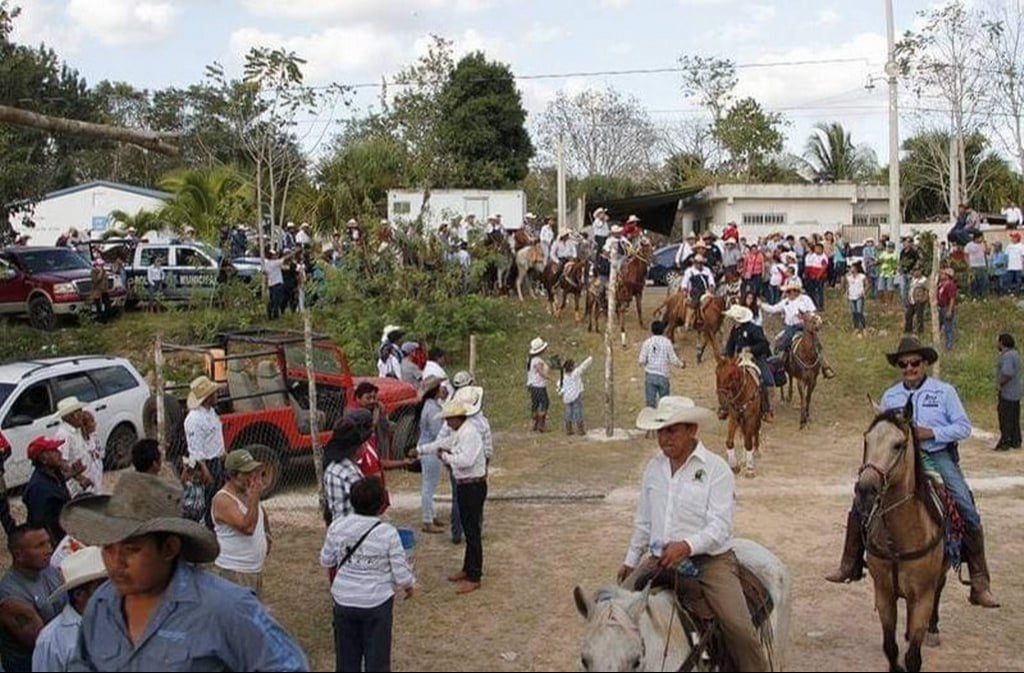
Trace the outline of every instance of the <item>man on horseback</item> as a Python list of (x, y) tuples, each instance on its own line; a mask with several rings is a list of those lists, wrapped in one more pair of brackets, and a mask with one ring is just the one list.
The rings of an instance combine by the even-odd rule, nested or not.
[(554, 285), (558, 285), (562, 278), (567, 263), (576, 259), (578, 255), (576, 245), (570, 236), (570, 232), (566, 230), (561, 233), (551, 249), (551, 259), (557, 263), (558, 267), (555, 277)]
[(761, 411), (765, 422), (772, 423), (774, 419), (770, 397), (770, 389), (776, 384), (768, 360), (771, 355), (770, 344), (761, 327), (753, 323), (753, 313), (749, 308), (739, 305), (733, 305), (726, 311), (725, 316), (731, 318), (735, 323), (728, 337), (724, 351), (726, 357), (734, 358), (747, 348), (760, 371), (761, 385)]
[[(690, 398), (669, 396), (661, 399), (656, 409), (642, 409), (636, 423), (639, 430), (656, 431), (661, 454), (650, 460), (644, 474), (635, 519), (635, 527), (624, 563), (618, 574), (618, 580), (632, 590), (638, 578), (660, 569), (677, 573), (688, 559), (699, 571), (697, 579), (718, 622), (725, 644), (740, 671), (768, 671), (768, 665), (750, 615), (739, 579), (739, 567), (733, 548), (732, 528), (734, 508), (735, 483), (732, 471), (723, 459), (706, 448), (697, 437), (700, 424), (713, 421), (713, 411), (696, 406)], [(642, 568), (637, 568), (649, 549), (651, 554)]]
[(687, 329), (693, 328), (697, 316), (700, 311), (702, 297), (706, 292), (715, 290), (715, 281), (712, 272), (704, 265), (705, 259), (703, 255), (698, 254), (693, 256), (691, 265), (684, 273), (680, 286), (688, 292), (689, 308), (686, 317), (685, 325)]
[[(958, 442), (971, 437), (972, 427), (955, 387), (928, 375), (928, 367), (937, 361), (938, 353), (933, 347), (923, 345), (917, 337), (909, 335), (902, 338), (896, 351), (886, 355), (889, 364), (900, 369), (903, 380), (889, 388), (884, 394), (880, 404), (882, 411), (901, 409), (912, 419), (915, 434), (929, 469), (939, 473), (947, 492), (955, 502), (965, 526), (961, 555), (966, 560), (970, 575), (970, 603), (990, 608), (1000, 607), (991, 590), (985, 550), (984, 535), (980, 516), (959, 464)], [(841, 583), (862, 579), (865, 547), (862, 514), (854, 504), (848, 515), (845, 544), (839, 570), (825, 577), (828, 581)]]
[[(762, 304), (761, 309), (768, 313), (783, 313), (785, 326), (782, 336), (778, 342), (776, 350), (784, 359), (791, 356), (790, 350), (795, 337), (803, 332), (803, 323), (808, 316), (816, 315), (816, 308), (812, 299), (804, 292), (802, 283), (797, 276), (789, 279), (783, 287), (784, 296), (782, 300), (775, 304)], [(822, 364), (822, 375), (828, 379), (835, 377), (835, 372), (825, 358), (821, 350), (820, 342), (815, 339), (815, 345)]]

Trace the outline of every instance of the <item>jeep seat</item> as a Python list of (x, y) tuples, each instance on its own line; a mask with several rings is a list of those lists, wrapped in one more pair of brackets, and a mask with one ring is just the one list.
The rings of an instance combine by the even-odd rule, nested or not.
[(233, 408), (237, 412), (247, 412), (262, 411), (264, 407), (264, 397), (247, 397), (259, 392), (249, 373), (245, 371), (243, 360), (229, 360), (227, 368), (227, 381), (230, 398), (240, 397), (244, 399), (232, 399)]
[[(301, 433), (310, 434), (312, 430), (311, 419), (314, 415), (310, 410), (302, 408), (297, 401), (287, 392), (284, 375), (279, 369), (276, 362), (268, 360), (258, 362), (257, 368), (257, 380), (259, 390), (264, 393), (263, 397), (266, 408), (271, 409), (276, 407), (291, 406), (295, 414), (296, 423)], [(316, 426), (319, 431), (327, 428), (326, 417), (323, 411), (315, 411)]]

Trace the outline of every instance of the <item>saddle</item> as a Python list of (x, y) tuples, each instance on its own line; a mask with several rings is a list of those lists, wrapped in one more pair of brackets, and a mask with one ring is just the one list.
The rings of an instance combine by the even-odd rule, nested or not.
[(761, 370), (748, 349), (744, 348), (737, 357), (737, 363), (739, 367), (750, 371), (754, 375), (756, 380), (760, 383), (761, 379)]

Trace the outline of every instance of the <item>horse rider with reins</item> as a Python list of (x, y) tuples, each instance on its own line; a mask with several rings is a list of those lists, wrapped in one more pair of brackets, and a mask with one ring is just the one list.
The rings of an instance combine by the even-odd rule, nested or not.
[(725, 316), (731, 318), (735, 323), (728, 337), (723, 353), (726, 357), (733, 358), (738, 357), (744, 349), (748, 350), (760, 372), (761, 410), (764, 420), (770, 423), (774, 421), (770, 398), (770, 390), (776, 383), (768, 362), (771, 355), (770, 344), (762, 328), (753, 323), (753, 312), (745, 306), (733, 305), (725, 312)]
[[(779, 354), (784, 358), (790, 357), (790, 351), (794, 338), (803, 332), (803, 326), (804, 316), (817, 315), (816, 307), (812, 299), (803, 290), (803, 285), (799, 278), (791, 277), (783, 287), (784, 298), (776, 304), (762, 304), (761, 308), (764, 312), (776, 314), (780, 313), (784, 314), (785, 327), (776, 349)], [(822, 374), (827, 379), (833, 378), (836, 374), (821, 351), (820, 344), (816, 340), (814, 345), (821, 360)]]
[(556, 286), (561, 281), (566, 264), (571, 261), (575, 260), (578, 256), (576, 243), (572, 238), (569, 231), (567, 230), (561, 233), (551, 249), (551, 258), (557, 263), (558, 267), (555, 279)]
[[(910, 419), (928, 469), (939, 473), (946, 490), (955, 502), (965, 526), (961, 554), (968, 566), (970, 575), (969, 603), (989, 608), (1000, 607), (991, 590), (981, 518), (959, 463), (958, 443), (972, 435), (972, 426), (956, 390), (952, 385), (928, 375), (928, 367), (937, 361), (938, 353), (933, 347), (923, 345), (916, 336), (908, 335), (902, 338), (895, 352), (886, 355), (889, 365), (899, 368), (903, 379), (885, 391), (880, 403), (882, 412), (901, 408)], [(839, 570), (825, 577), (829, 581), (839, 583), (860, 580), (863, 576), (865, 546), (862, 514), (854, 504), (848, 515), (845, 543)]]
[(697, 254), (692, 257), (692, 265), (684, 272), (680, 286), (687, 291), (688, 295), (689, 310), (687, 312), (685, 324), (687, 329), (692, 328), (701, 305), (701, 298), (706, 292), (713, 291), (715, 287), (715, 280), (712, 271), (704, 265), (705, 259), (703, 255)]

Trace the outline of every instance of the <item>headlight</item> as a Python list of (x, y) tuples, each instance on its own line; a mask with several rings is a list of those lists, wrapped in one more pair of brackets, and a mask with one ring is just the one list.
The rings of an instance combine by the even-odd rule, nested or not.
[(55, 284), (53, 290), (54, 294), (61, 295), (77, 294), (78, 292), (74, 283), (66, 282), (68, 283), (61, 283)]

